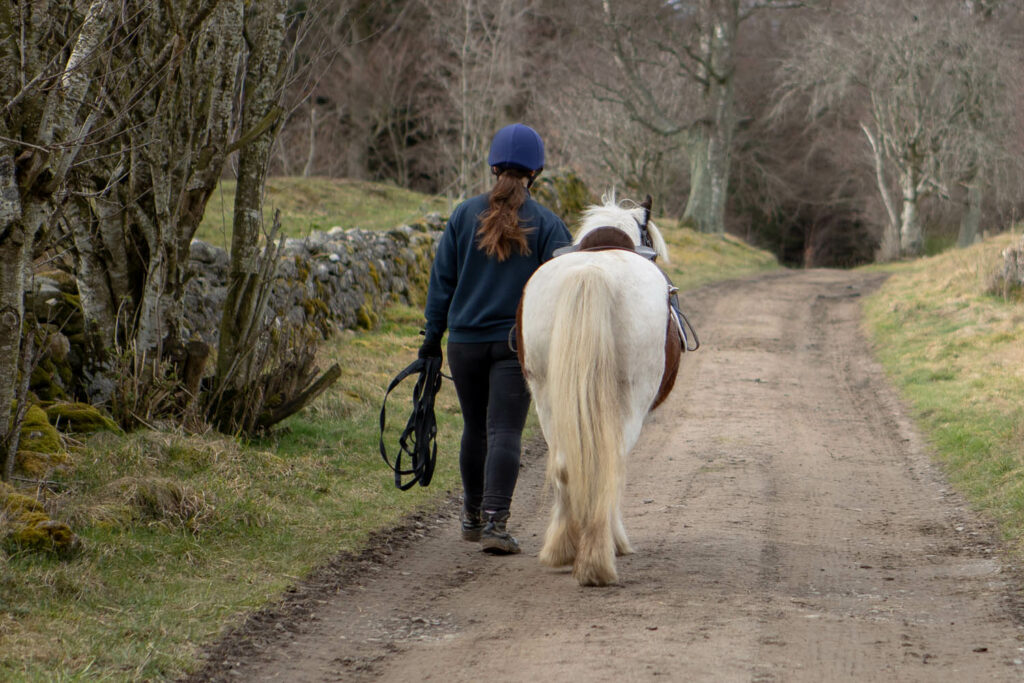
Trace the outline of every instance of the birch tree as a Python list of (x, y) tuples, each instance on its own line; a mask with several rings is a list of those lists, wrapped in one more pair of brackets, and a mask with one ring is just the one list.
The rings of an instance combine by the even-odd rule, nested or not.
[[(601, 44), (612, 67), (604, 78), (595, 79), (595, 96), (617, 103), (636, 122), (668, 140), (685, 147), (690, 167), (688, 196), (684, 216), (703, 232), (722, 233), (725, 229), (725, 211), (737, 118), (735, 87), (737, 44), (740, 25), (757, 10), (789, 8), (806, 5), (801, 2), (726, 0), (701, 0), (691, 3), (638, 2), (622, 0), (602, 0), (596, 8), (588, 4), (589, 11), (600, 18)], [(687, 94), (680, 106), (680, 92)]]
[(945, 11), (911, 3), (865, 8), (852, 13), (840, 23), (811, 25), (804, 39), (796, 43), (781, 69), (781, 107), (789, 106), (804, 94), (808, 117), (814, 119), (832, 107), (858, 107), (859, 123), (886, 216), (879, 252), (881, 260), (920, 255), (923, 251), (924, 233), (921, 217), (922, 203), (931, 196), (950, 197), (950, 182), (962, 178), (976, 178), (999, 157), (999, 139), (1007, 134), (1006, 122), (1014, 120), (1006, 108), (1010, 101), (1010, 62), (997, 35), (950, 8)]
[(510, 122), (509, 113), (527, 90), (522, 80), (530, 42), (527, 19), (532, 3), (507, 0), (421, 0), (428, 12), (429, 20), (442, 47), (435, 70), (439, 91), (443, 93), (433, 117), (450, 168), (454, 169), (449, 185), (459, 197), (464, 197), (488, 186), (489, 172), (486, 161), (489, 144), (494, 133), (503, 125)]

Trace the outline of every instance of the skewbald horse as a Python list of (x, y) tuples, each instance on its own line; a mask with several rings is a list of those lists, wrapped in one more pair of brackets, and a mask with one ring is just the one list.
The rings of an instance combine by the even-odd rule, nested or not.
[(517, 325), (518, 351), (548, 447), (547, 480), (554, 492), (553, 511), (539, 558), (542, 564), (553, 567), (572, 565), (572, 574), (580, 585), (605, 585), (617, 581), (615, 556), (633, 553), (622, 522), (620, 503), (624, 485), (625, 459), (638, 440), (646, 416), (666, 398), (674, 383), (680, 358), (680, 340), (669, 314), (670, 283), (653, 261), (637, 252), (645, 226), (657, 258), (668, 261), (667, 247), (657, 227), (648, 220), (649, 207), (617, 204), (613, 195), (585, 211), (571, 251), (548, 261), (536, 271), (524, 288)]

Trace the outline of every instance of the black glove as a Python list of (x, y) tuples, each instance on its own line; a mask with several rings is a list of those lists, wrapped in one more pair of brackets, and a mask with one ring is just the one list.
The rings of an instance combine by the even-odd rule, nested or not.
[(423, 359), (430, 358), (442, 358), (442, 350), (440, 340), (426, 340), (421, 346), (418, 353), (418, 357)]

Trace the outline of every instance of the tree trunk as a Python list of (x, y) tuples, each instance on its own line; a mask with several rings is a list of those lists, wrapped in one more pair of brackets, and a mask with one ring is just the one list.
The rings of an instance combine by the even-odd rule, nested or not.
[[(5, 78), (19, 78), (22, 89), (16, 97), (4, 103), (7, 112), (1, 123), (15, 122), (13, 130), (4, 125), (0, 132), (0, 217), (0, 391), (0, 444), (12, 445), (11, 431), (19, 420), (12, 420), (12, 402), (24, 400), (18, 389), (19, 360), (25, 356), (22, 341), (25, 279), (32, 266), (32, 251), (38, 230), (52, 213), (64, 193), (66, 178), (95, 119), (80, 114), (95, 69), (102, 60), (96, 58), (120, 3), (113, 0), (93, 0), (88, 7), (74, 38), (55, 54), (47, 41), (57, 21), (43, 5), (19, 16), (25, 22), (14, 46), (15, 35), (6, 35), (7, 49), (0, 51)], [(14, 453), (3, 447), (0, 451), (5, 473), (12, 468)], [(23, 145), (11, 140), (26, 140), (32, 144)]]
[(978, 241), (984, 191), (981, 185), (975, 179), (967, 184), (967, 199), (965, 209), (961, 221), (957, 244), (960, 249), (970, 246)]
[(221, 394), (251, 380), (243, 359), (250, 350), (250, 332), (260, 321), (262, 311), (259, 306), (259, 239), (263, 222), (262, 213), (265, 178), (273, 141), (281, 119), (279, 70), (282, 63), (282, 45), (284, 33), (284, 0), (268, 0), (248, 6), (245, 16), (245, 30), (250, 42), (250, 52), (247, 64), (242, 119), (242, 131), (250, 131), (268, 121), (261, 132), (240, 150), (235, 202), (228, 290), (221, 322), (215, 382)]
[(683, 218), (689, 220), (703, 233), (725, 233), (725, 213), (732, 154), (732, 143), (736, 117), (734, 86), (735, 60), (735, 42), (739, 19), (737, 3), (733, 0), (718, 2), (704, 2), (702, 9), (706, 16), (701, 48), (704, 59), (701, 76), (705, 79), (704, 95), (705, 116), (691, 125), (687, 133), (687, 148), (691, 173), (689, 194)]
[[(721, 234), (725, 232), (725, 212), (732, 152), (731, 147), (732, 132), (730, 123), (719, 121), (708, 123), (702, 121), (695, 124), (687, 136), (687, 147), (690, 170), (690, 189), (683, 218), (692, 222), (698, 230), (704, 233)], [(723, 104), (723, 108), (732, 106)]]
[(21, 350), (21, 329), (24, 312), (23, 297), (26, 264), (31, 263), (31, 241), (28, 237), (22, 222), (23, 212), (16, 182), (14, 161), (11, 155), (0, 156), (0, 264), (4, 265), (0, 270), (0, 360), (0, 420), (0, 474), (6, 481), (9, 461), (15, 455), (8, 448), (10, 434), (14, 427), (12, 405), (15, 399)]
[(902, 256), (920, 256), (923, 252), (923, 232), (920, 217), (919, 207), (920, 195), (918, 191), (918, 179), (916, 173), (911, 169), (902, 173), (900, 177), (900, 184), (902, 192), (902, 204), (900, 230), (900, 248)]
[(862, 123), (861, 128), (867, 138), (872, 151), (876, 178), (876, 185), (883, 202), (887, 219), (884, 225), (879, 248), (878, 259), (883, 262), (889, 262), (897, 260), (900, 255), (900, 227), (886, 177), (883, 149), (878, 138), (867, 125)]
[(314, 100), (311, 97), (308, 104), (309, 108), (309, 128), (307, 158), (301, 175), (308, 178), (312, 175), (316, 153), (317, 112)]
[(115, 339), (116, 319), (116, 303), (111, 291), (105, 259), (97, 252), (104, 244), (98, 238), (98, 229), (90, 212), (84, 210), (74, 199), (64, 209), (73, 244), (74, 270), (77, 287), (85, 320), (86, 332), (96, 337), (100, 348), (112, 348)]

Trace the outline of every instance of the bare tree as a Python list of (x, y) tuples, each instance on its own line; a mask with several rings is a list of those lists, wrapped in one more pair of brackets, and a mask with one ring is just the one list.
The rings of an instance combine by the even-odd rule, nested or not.
[(96, 0), (75, 11), (81, 3), (61, 2), (48, 3), (8, 2), (0, 9), (0, 92), (4, 93), (0, 113), (0, 303), (0, 413), (0, 477), (9, 478), (15, 454), (19, 410), (11, 410), (12, 403), (25, 401), (24, 390), (19, 391), (19, 372), (28, 368), (17, 360), (26, 357), (23, 347), (24, 306), (23, 295), (31, 267), (34, 247), (40, 231), (65, 202), (68, 174), (81, 153), (84, 142), (96, 123), (95, 112), (88, 105), (94, 95), (93, 76), (104, 69), (103, 54), (110, 49), (109, 37), (121, 2)]
[(737, 38), (741, 23), (759, 9), (801, 6), (800, 2), (745, 2), (741, 0), (702, 0), (688, 4), (648, 1), (603, 0), (587, 4), (583, 11), (600, 18), (598, 47), (602, 47), (608, 67), (594, 82), (596, 96), (619, 104), (630, 118), (660, 136), (685, 147), (689, 163), (689, 191), (684, 216), (704, 232), (724, 232), (726, 202), (737, 118), (735, 92)]
[(1005, 110), (1011, 77), (1007, 69), (1008, 59), (997, 36), (977, 22), (968, 21), (952, 7), (940, 9), (913, 3), (862, 8), (842, 15), (840, 22), (810, 25), (805, 38), (795, 44), (782, 69), (782, 106), (791, 106), (798, 93), (805, 93), (808, 115), (811, 119), (839, 105), (859, 107), (859, 127), (867, 144), (887, 219), (879, 254), (883, 261), (921, 253), (923, 248), (922, 203), (928, 196), (949, 196), (949, 181), (977, 178), (983, 167), (994, 159), (1011, 118)]
[(444, 95), (434, 116), (434, 127), (449, 167), (454, 170), (449, 185), (458, 196), (466, 196), (487, 185), (489, 175), (485, 162), (489, 143), (496, 130), (525, 108), (522, 98), (528, 92), (521, 80), (529, 54), (526, 46), (530, 43), (527, 18), (532, 2), (469, 0), (420, 0), (428, 11), (429, 23), (441, 48), (433, 70), (439, 90)]
[[(240, 147), (227, 297), (221, 321), (215, 374), (208, 409), (212, 422), (224, 432), (251, 431), (267, 427), (302, 408), (341, 375), (337, 364), (317, 380), (315, 365), (315, 345), (294, 339), (271, 340), (265, 314), (267, 300), (279, 258), (279, 248), (274, 245), (278, 221), (270, 229), (265, 250), (260, 248), (265, 182), (273, 143), (282, 120), (282, 103), (291, 60), (284, 41), (289, 22), (285, 0), (270, 0), (246, 6), (243, 26), (248, 45), (242, 94), (241, 129), (244, 135), (234, 146)], [(282, 398), (281, 403), (268, 410), (268, 403)], [(293, 358), (280, 358), (290, 352)], [(266, 391), (273, 385), (275, 392)]]

